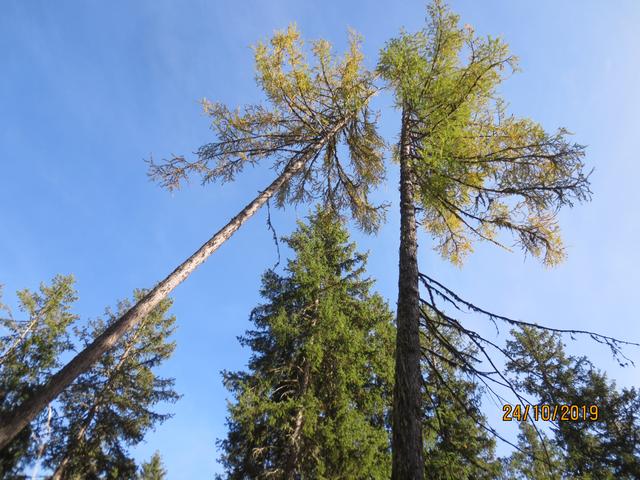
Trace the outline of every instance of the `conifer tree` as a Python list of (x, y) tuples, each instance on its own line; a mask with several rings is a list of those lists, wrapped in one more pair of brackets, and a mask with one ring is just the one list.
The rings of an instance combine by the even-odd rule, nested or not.
[(357, 35), (351, 35), (349, 50), (341, 57), (334, 57), (329, 42), (322, 40), (312, 43), (312, 61), (308, 60), (298, 30), (292, 25), (286, 31), (275, 33), (269, 44), (261, 43), (255, 48), (257, 80), (266, 97), (266, 105), (250, 105), (241, 110), (233, 110), (219, 103), (203, 102), (205, 111), (211, 118), (217, 140), (200, 148), (194, 161), (176, 157), (160, 164), (151, 163), (150, 175), (168, 188), (175, 188), (191, 174), (201, 176), (202, 182), (233, 180), (245, 167), (267, 162), (278, 172), (276, 178), (227, 224), (88, 345), (40, 388), (25, 399), (0, 421), (0, 449), (10, 441), (62, 391), (118, 343), (119, 339), (147, 315), (273, 196), (279, 206), (321, 198), (325, 204), (337, 209), (348, 209), (364, 231), (375, 231), (381, 220), (382, 210), (369, 202), (368, 193), (383, 178), (382, 141), (376, 132), (369, 108), (369, 100), (376, 91), (372, 74), (364, 68)]
[[(69, 334), (69, 328), (78, 318), (69, 310), (76, 299), (73, 276), (56, 276), (48, 285), (43, 283), (36, 293), (26, 289), (17, 293), (21, 310), (27, 318), (23, 320), (14, 318), (9, 308), (0, 304), (0, 312), (5, 311), (0, 320), (0, 330), (3, 334), (0, 338), (0, 415), (10, 411), (26, 398), (60, 366), (60, 355), (72, 349), (72, 344)], [(38, 458), (38, 440), (44, 438), (52, 420), (44, 413), (33, 421), (8, 445), (0, 451), (0, 478), (20, 478), (21, 472)]]
[(518, 436), (517, 450), (513, 452), (506, 462), (504, 480), (562, 480), (563, 464), (562, 453), (555, 443), (543, 432), (537, 431), (529, 422), (521, 422), (519, 426), (520, 432)]
[(165, 480), (167, 474), (166, 470), (163, 465), (162, 460), (160, 453), (156, 451), (149, 461), (142, 464), (140, 472), (136, 480)]
[(419, 285), (420, 275), (417, 260), (417, 217), (437, 243), (437, 248), (444, 257), (459, 265), (472, 247), (472, 241), (478, 239), (503, 245), (497, 234), (502, 231), (512, 233), (526, 252), (543, 258), (545, 264), (552, 265), (563, 259), (563, 250), (555, 215), (560, 207), (588, 198), (588, 182), (583, 170), (584, 147), (569, 142), (564, 128), (550, 135), (538, 123), (508, 115), (496, 89), (503, 79), (503, 72), (516, 70), (516, 60), (508, 51), (507, 45), (499, 39), (478, 37), (470, 27), (460, 27), (458, 16), (450, 12), (441, 0), (435, 0), (428, 8), (429, 16), (427, 28), (414, 34), (405, 32), (388, 42), (380, 54), (379, 71), (394, 92), (401, 119), (400, 137), (396, 155), (400, 165), (400, 235), (395, 388), (393, 414), (393, 480), (423, 479), (420, 350), (419, 334), (421, 314)]
[[(132, 479), (136, 478), (137, 466), (128, 451), (129, 447), (142, 441), (146, 432), (171, 416), (154, 411), (154, 406), (160, 402), (173, 402), (179, 397), (173, 389), (174, 380), (156, 376), (154, 368), (171, 356), (176, 344), (168, 339), (174, 329), (175, 316), (167, 314), (172, 302), (166, 298), (132, 330), (126, 333), (114, 348), (105, 354), (90, 370), (79, 377), (59, 398), (59, 414), (64, 419), (57, 428), (46, 451), (45, 464), (53, 471), (52, 480), (93, 478)], [(78, 331), (79, 338), (85, 345), (89, 343), (131, 306), (130, 301), (120, 302), (117, 312), (107, 311), (107, 320), (97, 319)], [(143, 298), (145, 291), (136, 291), (134, 301)]]
[(300, 223), (296, 232), (285, 240), (295, 256), (289, 261), (284, 276), (270, 270), (263, 275), (262, 295), (267, 301), (252, 312), (251, 319), (256, 327), (239, 340), (252, 350), (248, 371), (224, 372), (225, 383), (236, 399), (229, 406), (229, 435), (220, 444), (223, 452), (222, 459), (229, 479), (267, 478), (282, 479), (387, 479), (390, 474), (390, 460), (388, 420), (393, 369), (393, 329), (391, 312), (379, 295), (370, 293), (372, 281), (364, 277), (366, 255), (357, 252), (342, 223), (333, 212), (316, 210), (307, 224)]
[(425, 414), (423, 422), (424, 450), (424, 475), (427, 480), (492, 480), (498, 478), (502, 470), (500, 461), (495, 456), (495, 440), (480, 425), (487, 421), (481, 410), (481, 400), (483, 392), (474, 379), (467, 374), (456, 364), (455, 357), (438, 341), (438, 337), (442, 337), (468, 355), (474, 355), (474, 351), (464, 346), (459, 332), (446, 327), (431, 325), (432, 329), (439, 328), (422, 337), (424, 389), (424, 410)]
[[(596, 369), (586, 357), (568, 356), (559, 335), (525, 327), (512, 331), (513, 339), (506, 344), (511, 359), (506, 368), (517, 374), (516, 382), (538, 403), (557, 405), (598, 406), (598, 420), (560, 421), (553, 429), (553, 441), (562, 454), (562, 478), (597, 479), (634, 479), (640, 477), (640, 395), (635, 388), (617, 389), (615, 383), (608, 380), (606, 374)], [(536, 468), (543, 469), (546, 458), (539, 456), (535, 461), (542, 465)]]
[[(128, 447), (141, 441), (145, 432), (170, 416), (152, 411), (157, 402), (173, 401), (179, 397), (173, 390), (173, 379), (159, 378), (152, 370), (173, 353), (174, 343), (167, 340), (173, 329), (174, 317), (166, 314), (172, 302), (165, 300), (134, 329), (124, 336), (115, 348), (103, 356), (93, 368), (78, 379), (39, 417), (0, 453), (0, 478), (24, 478), (27, 467), (40, 462), (52, 472), (52, 479), (107, 478), (135, 478), (136, 466), (128, 451)], [(71, 312), (72, 303), (77, 299), (72, 276), (56, 276), (50, 285), (41, 284), (39, 293), (26, 290), (18, 292), (21, 308), (27, 315), (27, 320), (16, 320), (5, 306), (7, 317), (1, 319), (5, 335), (0, 338), (0, 396), (3, 410), (9, 410), (25, 393), (43, 383), (61, 362), (60, 357), (72, 349), (79, 340), (86, 345), (130, 306), (130, 302), (121, 302), (116, 313), (107, 310), (107, 321), (95, 320), (81, 327), (75, 323), (78, 317)], [(144, 291), (137, 291), (134, 299), (142, 298)]]

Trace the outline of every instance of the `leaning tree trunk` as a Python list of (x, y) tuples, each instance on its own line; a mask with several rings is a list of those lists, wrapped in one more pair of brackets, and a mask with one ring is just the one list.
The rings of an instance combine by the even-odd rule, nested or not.
[(50, 479), (51, 480), (62, 480), (72, 457), (78, 449), (85, 441), (85, 435), (102, 404), (102, 396), (106, 394), (111, 387), (111, 383), (129, 357), (129, 355), (134, 347), (141, 329), (145, 323), (141, 323), (138, 329), (130, 340), (118, 362), (112, 370), (104, 386), (96, 396), (96, 399), (90, 408), (84, 420), (73, 438), (69, 438), (66, 447), (66, 452), (63, 458), (59, 463)]
[(414, 173), (410, 164), (410, 142), (408, 128), (408, 113), (404, 109), (402, 117), (402, 126), (400, 144), (400, 201), (401, 235), (399, 253), (399, 276), (398, 289), (395, 379), (393, 399), (392, 426), (392, 480), (422, 480), (424, 473), (422, 435), (420, 350), (419, 327), (420, 312), (418, 264), (417, 259), (417, 234), (414, 197)]
[(81, 374), (89, 369), (103, 354), (111, 349), (128, 330), (132, 328), (147, 315), (178, 285), (183, 281), (201, 264), (227, 240), (294, 175), (302, 170), (306, 163), (323, 148), (327, 141), (338, 133), (346, 122), (344, 118), (314, 144), (300, 158), (292, 159), (280, 175), (262, 192), (201, 247), (108, 328), (89, 345), (54, 375), (38, 390), (29, 398), (2, 419), (0, 427), (0, 450), (4, 447), (44, 409), (48, 403), (56, 397)]

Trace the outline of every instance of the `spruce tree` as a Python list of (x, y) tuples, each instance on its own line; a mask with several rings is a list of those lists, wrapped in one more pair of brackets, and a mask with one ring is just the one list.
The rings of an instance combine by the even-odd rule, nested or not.
[(401, 112), (400, 138), (396, 153), (400, 166), (400, 233), (397, 332), (393, 418), (393, 480), (423, 479), (421, 397), (420, 304), (417, 231), (418, 220), (436, 242), (436, 247), (445, 258), (459, 264), (470, 251), (474, 240), (485, 240), (502, 245), (498, 232), (512, 233), (526, 252), (542, 258), (550, 266), (561, 260), (564, 255), (556, 218), (559, 207), (589, 198), (588, 182), (583, 170), (584, 147), (568, 142), (566, 129), (548, 134), (538, 123), (508, 115), (497, 91), (505, 73), (516, 69), (516, 61), (503, 41), (491, 37), (481, 38), (469, 27), (460, 26), (459, 17), (449, 11), (442, 1), (434, 0), (429, 7), (428, 25), (420, 32), (403, 34), (387, 43), (381, 54), (378, 70), (394, 92), (397, 107)]
[[(45, 465), (53, 471), (52, 480), (96, 478), (135, 479), (137, 468), (135, 462), (128, 451), (129, 447), (142, 441), (146, 432), (171, 416), (154, 411), (157, 403), (174, 401), (179, 397), (173, 389), (173, 379), (159, 377), (153, 370), (172, 354), (175, 344), (168, 338), (174, 330), (175, 317), (167, 314), (172, 302), (166, 298), (132, 330), (126, 333), (114, 348), (101, 357), (92, 369), (80, 376), (59, 398), (59, 413), (63, 420), (57, 428), (46, 451)], [(90, 322), (76, 333), (85, 346), (118, 319), (120, 315), (130, 307), (131, 301), (122, 301), (115, 312), (107, 310), (107, 320), (98, 319)], [(134, 301), (144, 297), (145, 291), (136, 291)]]
[(393, 370), (393, 335), (392, 314), (379, 295), (371, 293), (372, 280), (364, 278), (366, 255), (357, 252), (342, 223), (334, 212), (316, 210), (307, 224), (299, 223), (298, 230), (285, 240), (294, 253), (283, 276), (270, 269), (264, 274), (261, 293), (266, 302), (252, 311), (251, 320), (256, 327), (240, 339), (242, 344), (251, 348), (252, 352), (247, 371), (223, 373), (225, 383), (235, 399), (229, 406), (228, 437), (219, 443), (223, 453), (222, 458), (228, 479), (274, 478), (286, 479), (387, 479), (390, 474), (390, 450), (388, 431), (388, 416)]
[[(51, 471), (53, 479), (104, 478), (135, 478), (136, 466), (128, 451), (129, 446), (141, 441), (145, 432), (169, 416), (153, 411), (152, 407), (159, 402), (174, 401), (178, 396), (173, 390), (173, 379), (159, 378), (152, 370), (171, 355), (175, 345), (167, 339), (173, 330), (174, 317), (167, 314), (171, 302), (166, 299), (131, 332), (124, 336), (115, 349), (104, 355), (96, 365), (65, 390), (59, 398), (0, 452), (0, 478), (14, 479), (27, 477), (24, 472), (36, 462), (40, 462)], [(27, 314), (24, 320), (16, 320), (7, 307), (0, 305), (7, 314), (1, 318), (3, 335), (0, 339), (0, 395), (2, 410), (7, 411), (25, 395), (47, 380), (61, 361), (61, 357), (81, 341), (85, 346), (130, 306), (130, 302), (120, 302), (117, 313), (107, 311), (107, 321), (95, 320), (81, 327), (76, 322), (78, 317), (71, 312), (72, 305), (77, 299), (72, 276), (56, 276), (50, 285), (42, 284), (38, 293), (25, 290), (18, 292), (21, 310)], [(137, 291), (134, 299), (142, 298), (144, 291)]]
[(537, 431), (529, 422), (523, 422), (519, 424), (519, 431), (517, 449), (506, 459), (504, 480), (560, 480), (567, 477), (562, 474), (564, 469), (562, 452), (555, 443), (545, 432)]
[(424, 389), (424, 416), (423, 425), (424, 447), (424, 475), (427, 480), (492, 480), (498, 477), (502, 470), (500, 461), (495, 457), (495, 440), (481, 425), (487, 422), (481, 408), (482, 390), (473, 378), (456, 363), (456, 358), (442, 344), (443, 340), (454, 346), (466, 355), (471, 356), (477, 352), (463, 345), (460, 333), (452, 329), (431, 324), (432, 331), (422, 337)]
[[(0, 417), (10, 411), (26, 398), (59, 367), (62, 355), (71, 350), (73, 345), (69, 333), (71, 325), (78, 319), (70, 310), (77, 297), (72, 276), (57, 276), (48, 284), (41, 283), (39, 290), (35, 292), (25, 289), (17, 293), (24, 319), (15, 318), (9, 308), (0, 304), (0, 328)], [(52, 421), (47, 412), (43, 412), (7, 446), (0, 450), (0, 478), (20, 478), (21, 472), (38, 458), (40, 442), (45, 440)]]
[[(617, 389), (615, 382), (610, 381), (605, 374), (594, 367), (585, 356), (568, 356), (558, 334), (542, 332), (532, 328), (523, 327), (512, 332), (514, 338), (507, 343), (510, 360), (506, 367), (517, 375), (516, 382), (538, 403), (557, 405), (598, 406), (598, 420), (560, 421), (553, 428), (553, 440), (562, 453), (562, 478), (595, 479), (640, 479), (640, 395), (636, 388)], [(536, 461), (544, 463), (545, 457), (539, 457)]]
[(136, 480), (165, 480), (167, 474), (166, 470), (163, 465), (162, 460), (160, 453), (156, 451), (149, 461), (142, 464), (140, 472)]

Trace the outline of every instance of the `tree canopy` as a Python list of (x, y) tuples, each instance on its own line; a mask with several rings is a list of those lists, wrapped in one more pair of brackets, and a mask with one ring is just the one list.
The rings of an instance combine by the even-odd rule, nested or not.
[(496, 235), (501, 229), (511, 232), (526, 252), (542, 257), (546, 264), (553, 265), (563, 258), (564, 253), (556, 217), (559, 207), (589, 198), (588, 181), (583, 161), (584, 147), (568, 140), (568, 131), (562, 127), (556, 133), (547, 133), (540, 124), (528, 119), (521, 119), (507, 113), (506, 103), (497, 90), (507, 73), (517, 71), (517, 59), (509, 51), (507, 44), (499, 38), (478, 36), (470, 26), (460, 24), (459, 16), (451, 12), (442, 1), (436, 0), (428, 6), (428, 23), (424, 29), (414, 33), (403, 32), (387, 43), (380, 56), (379, 70), (394, 92), (397, 105), (406, 112), (404, 128), (408, 131), (408, 162), (415, 173), (416, 205), (420, 207), (424, 228), (437, 240), (437, 247), (445, 258), (459, 264), (472, 248), (472, 239), (482, 239), (503, 245)]
[[(506, 367), (516, 374), (516, 383), (538, 403), (554, 405), (573, 405), (598, 406), (597, 421), (561, 421), (552, 426), (554, 457), (560, 457), (561, 465), (555, 474), (562, 473), (562, 478), (597, 479), (631, 479), (640, 477), (640, 392), (634, 387), (619, 390), (606, 374), (597, 369), (587, 357), (567, 355), (564, 344), (557, 333), (540, 331), (526, 326), (512, 332), (513, 338), (506, 344), (510, 359)], [(542, 469), (548, 459), (545, 455), (529, 461), (538, 469)], [(533, 434), (527, 429), (522, 432), (528, 439)], [(537, 449), (537, 443), (529, 439), (528, 443)]]
[(204, 184), (217, 180), (224, 182), (232, 181), (246, 166), (268, 161), (275, 170), (282, 170), (297, 159), (305, 158), (304, 165), (279, 188), (275, 198), (279, 206), (317, 200), (337, 210), (348, 209), (358, 225), (366, 231), (375, 231), (383, 218), (383, 209), (369, 201), (369, 192), (384, 179), (383, 142), (376, 129), (375, 119), (370, 109), (370, 100), (377, 91), (373, 74), (364, 67), (359, 35), (350, 31), (348, 51), (341, 56), (334, 55), (330, 42), (318, 39), (307, 49), (297, 28), (292, 24), (286, 30), (275, 33), (269, 42), (260, 42), (254, 48), (257, 81), (266, 99), (266, 104), (249, 105), (239, 109), (232, 109), (221, 103), (202, 100), (204, 111), (210, 118), (216, 141), (199, 147), (195, 161), (178, 156), (158, 164), (151, 162), (150, 175), (164, 187), (175, 189), (191, 175), (197, 175)]
[[(426, 26), (414, 33), (403, 31), (382, 48), (375, 71), (366, 68), (359, 35), (351, 31), (346, 52), (337, 56), (326, 39), (305, 44), (295, 24), (254, 46), (256, 81), (264, 101), (239, 108), (208, 100), (201, 101), (215, 138), (196, 150), (194, 159), (179, 156), (149, 164), (149, 177), (171, 191), (195, 176), (202, 184), (234, 182), (247, 167), (273, 168), (275, 177), (223, 227), (152, 289), (140, 291), (101, 318), (81, 323), (71, 308), (77, 299), (72, 277), (57, 276), (38, 290), (17, 292), (24, 319), (18, 320), (0, 302), (0, 380), (0, 475), (22, 479), (30, 466), (45, 467), (54, 479), (100, 478), (161, 479), (167, 474), (158, 452), (140, 467), (129, 449), (171, 415), (157, 411), (161, 404), (178, 400), (172, 379), (159, 376), (155, 369), (174, 352), (169, 294), (268, 201), (282, 207), (317, 202), (316, 210), (284, 241), (293, 254), (282, 272), (270, 268), (262, 277), (262, 304), (253, 309), (250, 319), (254, 327), (238, 340), (252, 351), (246, 370), (223, 372), (224, 384), (233, 396), (228, 413), (228, 435), (218, 443), (227, 478), (447, 480), (531, 479), (640, 479), (640, 392), (635, 388), (619, 388), (586, 357), (567, 354), (562, 335), (583, 335), (610, 348), (615, 359), (628, 361), (621, 349), (627, 342), (585, 330), (557, 328), (495, 314), (467, 300), (418, 265), (419, 225), (443, 258), (460, 267), (478, 241), (487, 241), (508, 250), (514, 245), (552, 267), (566, 256), (557, 216), (560, 210), (591, 198), (584, 146), (573, 141), (566, 127), (550, 132), (537, 122), (511, 114), (499, 87), (519, 66), (503, 39), (478, 35), (440, 0), (428, 4)], [(387, 205), (374, 203), (372, 192), (385, 180), (385, 147), (370, 100), (381, 90), (390, 91), (400, 112), (399, 137), (392, 156), (400, 166), (398, 294), (396, 317), (366, 275), (367, 255), (359, 252), (346, 231), (349, 216), (365, 234), (379, 231)], [(523, 405), (597, 405), (598, 421), (522, 422), (517, 440), (506, 440), (483, 414), (483, 400), (489, 396), (506, 404), (505, 392)], [(466, 313), (513, 329), (506, 345), (482, 334), (461, 315)], [(505, 459), (496, 456), (496, 438), (511, 444), (515, 451)]]
[(229, 407), (229, 436), (219, 444), (224, 452), (222, 458), (229, 479), (260, 478), (310, 478), (325, 479), (388, 478), (390, 471), (389, 458), (388, 417), (392, 370), (393, 331), (391, 312), (380, 296), (370, 292), (373, 281), (365, 277), (366, 255), (357, 252), (342, 223), (333, 211), (316, 210), (307, 224), (299, 223), (296, 231), (284, 240), (294, 253), (283, 276), (269, 269), (264, 275), (261, 293), (267, 302), (252, 310), (251, 319), (256, 327), (239, 340), (252, 351), (248, 371), (224, 373), (224, 381), (236, 400)]
[(149, 461), (142, 464), (140, 472), (136, 480), (165, 480), (167, 473), (162, 463), (162, 458), (159, 452), (156, 451)]
[[(38, 415), (20, 435), (0, 451), (0, 478), (26, 478), (25, 470), (30, 467), (39, 468), (41, 463), (50, 473), (53, 480), (90, 478), (135, 479), (137, 467), (129, 448), (141, 442), (148, 431), (171, 416), (156, 410), (158, 404), (176, 401), (179, 397), (173, 388), (173, 379), (160, 377), (155, 371), (160, 364), (172, 355), (175, 345), (169, 338), (176, 318), (168, 313), (172, 301), (165, 300), (90, 369), (65, 390), (59, 398)], [(22, 311), (27, 314), (26, 320), (16, 320), (7, 308), (7, 318), (2, 318), (2, 329), (7, 332), (0, 339), (0, 413), (10, 412), (23, 396), (49, 378), (65, 354), (92, 341), (130, 305), (130, 301), (121, 301), (116, 311), (107, 310), (105, 316), (82, 324), (72, 310), (77, 298), (72, 276), (56, 276), (48, 285), (43, 283), (37, 293), (24, 289), (18, 293)], [(139, 299), (145, 292), (135, 291), (134, 299)]]

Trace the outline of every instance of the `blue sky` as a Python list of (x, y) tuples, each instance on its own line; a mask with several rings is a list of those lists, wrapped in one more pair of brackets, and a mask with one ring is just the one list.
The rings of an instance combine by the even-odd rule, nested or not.
[[(274, 176), (268, 167), (247, 171), (233, 184), (201, 187), (196, 183), (171, 195), (148, 181), (144, 159), (189, 153), (212, 138), (196, 100), (205, 97), (235, 106), (262, 99), (255, 83), (250, 45), (295, 20), (306, 39), (327, 38), (340, 50), (345, 44), (347, 26), (362, 32), (369, 65), (373, 67), (379, 48), (403, 26), (411, 32), (423, 26), (424, 1), (180, 1), (167, 0), (61, 2), (5, 0), (0, 6), (0, 281), (5, 285), (7, 302), (15, 305), (14, 291), (67, 272), (76, 275), (80, 299), (76, 311), (85, 318), (95, 317), (137, 287), (150, 287), (209, 237)], [(584, 328), (640, 341), (640, 327), (636, 305), (640, 281), (639, 222), (640, 52), (640, 3), (633, 1), (543, 1), (529, 2), (454, 0), (451, 6), (481, 34), (502, 35), (520, 59), (523, 72), (508, 80), (502, 90), (514, 113), (533, 117), (551, 130), (563, 125), (575, 133), (575, 141), (588, 145), (587, 163), (596, 168), (592, 178), (593, 201), (560, 214), (569, 257), (561, 267), (550, 270), (516, 252), (511, 254), (480, 244), (461, 270), (443, 263), (431, 249), (429, 237), (421, 236), (420, 267), (452, 286), (469, 299), (506, 315), (556, 326)], [(214, 442), (225, 434), (226, 393), (221, 384), (219, 370), (242, 368), (249, 354), (234, 339), (248, 327), (248, 313), (258, 302), (259, 275), (274, 263), (276, 254), (265, 220), (267, 212), (260, 212), (173, 294), (178, 321), (177, 351), (161, 372), (175, 377), (182, 399), (170, 408), (176, 415), (151, 434), (135, 453), (142, 460), (159, 448), (172, 478), (208, 479), (219, 470)], [(377, 289), (395, 305), (398, 234), (397, 166), (390, 163), (388, 181), (376, 195), (392, 203), (387, 224), (376, 238), (354, 234), (362, 250), (370, 250), (369, 274), (378, 279)], [(622, 385), (638, 384), (638, 369), (618, 369), (604, 348), (586, 340), (570, 345), (571, 352), (587, 354)], [(398, 123), (389, 96), (381, 95), (375, 105), (383, 111), (380, 130), (390, 143), (397, 138)], [(291, 232), (295, 219), (305, 217), (306, 207), (273, 212), (273, 223), (280, 235)]]

